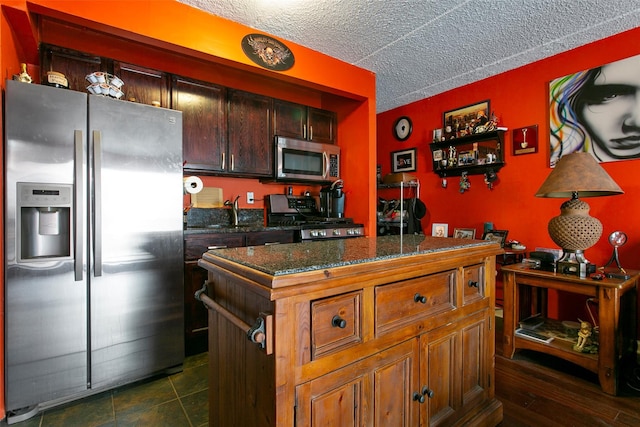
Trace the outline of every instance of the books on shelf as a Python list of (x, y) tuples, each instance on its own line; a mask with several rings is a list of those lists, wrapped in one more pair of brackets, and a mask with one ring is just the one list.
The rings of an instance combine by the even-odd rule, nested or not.
[(529, 329), (518, 328), (515, 332), (516, 335), (525, 338), (544, 343), (549, 343), (553, 341), (554, 337), (550, 337), (541, 334)]
[(524, 329), (533, 330), (537, 329), (539, 327), (544, 324), (545, 320), (540, 313), (538, 313), (527, 318), (523, 319), (519, 322), (520, 328)]

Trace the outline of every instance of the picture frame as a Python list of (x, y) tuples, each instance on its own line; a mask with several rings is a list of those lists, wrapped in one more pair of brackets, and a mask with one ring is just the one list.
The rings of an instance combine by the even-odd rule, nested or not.
[(537, 153), (538, 151), (538, 126), (536, 125), (528, 126), (512, 130), (512, 153), (514, 156), (519, 155)]
[(476, 232), (476, 228), (454, 228), (453, 238), (471, 239), (475, 239)]
[(417, 148), (405, 149), (407, 150), (396, 151), (391, 153), (391, 168), (393, 173), (402, 172), (409, 172), (416, 171), (416, 156)]
[(480, 124), (484, 124), (488, 122), (490, 118), (490, 100), (485, 100), (480, 102), (455, 109), (443, 113), (443, 133), (446, 139), (449, 139), (472, 133), (476, 128), (479, 115), (483, 117)]
[(508, 230), (488, 230), (483, 233), (482, 240), (493, 241), (500, 243), (500, 247), (503, 248), (508, 234)]
[(432, 236), (435, 237), (448, 237), (448, 224), (444, 223), (433, 223), (432, 226)]

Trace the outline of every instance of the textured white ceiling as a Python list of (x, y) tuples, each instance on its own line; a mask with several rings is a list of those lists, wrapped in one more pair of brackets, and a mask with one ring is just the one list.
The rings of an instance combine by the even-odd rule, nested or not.
[(377, 112), (386, 111), (538, 60), (626, 30), (640, 26), (640, 0), (178, 0), (184, 3), (283, 39), (288, 40), (377, 73)]

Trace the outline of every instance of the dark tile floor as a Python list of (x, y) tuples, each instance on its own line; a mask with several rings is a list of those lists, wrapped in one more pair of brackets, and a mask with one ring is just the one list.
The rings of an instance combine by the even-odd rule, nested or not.
[[(208, 426), (208, 360), (207, 352), (186, 358), (182, 372), (145, 381), (111, 390), (58, 407), (47, 410), (30, 419), (11, 425), (18, 427), (120, 427), (126, 426), (183, 427)], [(6, 420), (0, 422), (0, 427), (7, 426)]]

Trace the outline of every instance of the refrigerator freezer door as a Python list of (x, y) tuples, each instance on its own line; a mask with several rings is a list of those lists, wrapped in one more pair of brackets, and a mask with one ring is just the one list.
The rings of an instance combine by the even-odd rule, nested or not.
[(183, 363), (184, 356), (183, 311), (182, 160), (182, 118), (180, 112), (91, 95), (89, 99), (90, 124), (89, 137), (90, 164), (96, 168), (89, 174), (94, 203), (92, 215), (94, 228), (90, 259), (95, 261), (90, 279), (91, 387), (98, 388), (126, 383)]
[[(74, 171), (86, 171), (86, 161), (74, 164), (75, 143), (79, 144), (78, 150), (83, 150), (86, 142), (86, 94), (7, 80), (5, 96), (5, 280), (6, 333), (5, 350), (6, 382), (6, 412), (71, 395), (86, 390), (87, 384), (86, 268), (82, 254), (82, 244), (76, 244), (86, 233), (82, 220), (86, 199), (82, 185), (74, 182)], [(19, 182), (51, 184), (73, 189), (74, 204), (67, 218), (55, 218), (61, 227), (38, 231), (45, 238), (54, 238), (57, 233), (70, 232), (73, 237), (65, 239), (71, 247), (36, 256), (19, 259), (17, 249), (20, 245), (17, 218), (17, 188)], [(47, 201), (45, 196), (35, 204), (41, 203), (40, 212), (46, 212)], [(75, 261), (80, 273), (77, 281), (74, 273)], [(40, 214), (40, 228), (47, 215)], [(29, 213), (24, 211), (25, 227)]]

